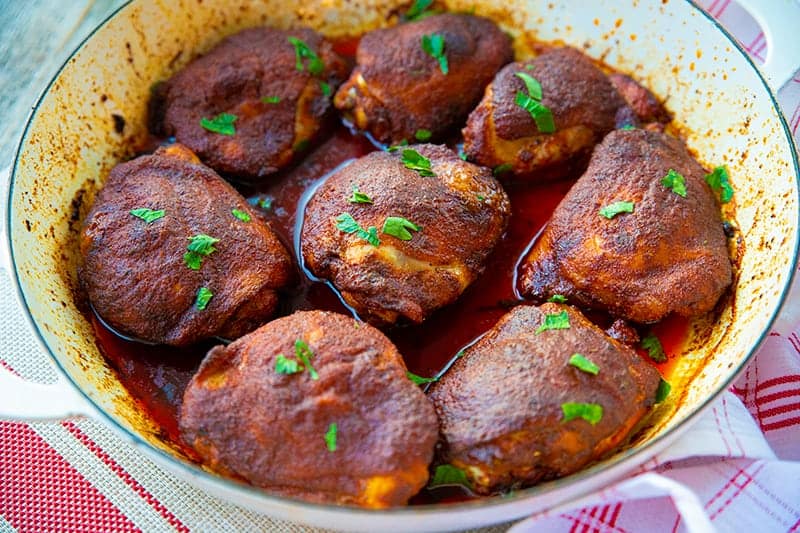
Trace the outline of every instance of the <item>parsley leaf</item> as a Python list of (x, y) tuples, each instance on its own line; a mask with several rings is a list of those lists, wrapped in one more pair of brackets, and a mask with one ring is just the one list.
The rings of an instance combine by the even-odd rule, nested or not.
[(372, 204), (373, 202), (371, 198), (366, 194), (359, 191), (358, 187), (354, 184), (352, 191), (352, 196), (347, 200), (351, 203), (355, 203)]
[(667, 357), (659, 338), (651, 332), (640, 341), (640, 346), (645, 350), (646, 350), (650, 359), (657, 363), (662, 363), (667, 361)]
[(195, 252), (187, 252), (184, 256), (184, 261), (187, 267), (193, 270), (199, 270), (203, 261), (203, 257)]
[(335, 452), (337, 448), (337, 439), (338, 427), (336, 423), (331, 423), (329, 426), (327, 431), (324, 436), (324, 440), (326, 444), (327, 448), (329, 452)]
[(265, 97), (261, 97), (260, 101), (266, 104), (276, 104), (280, 102), (281, 98), (277, 96), (269, 96)]
[(528, 74), (524, 72), (518, 72), (514, 74), (521, 79), (525, 84), (528, 91), (529, 96), (535, 100), (540, 101), (542, 100), (542, 89), (540, 83), (534, 78)]
[(287, 40), (294, 46), (296, 59), (296, 68), (299, 72), (303, 72), (304, 68), (303, 60), (308, 60), (307, 65), (308, 71), (313, 75), (318, 75), (322, 73), (324, 69), (324, 63), (314, 51), (304, 42), (296, 37), (290, 36)]
[(326, 82), (322, 81), (321, 80), (319, 84), (322, 92), (325, 97), (330, 97), (332, 92), (331, 85)]
[(567, 303), (567, 298), (564, 296), (560, 294), (554, 294), (549, 299), (548, 297), (547, 302), (558, 303)]
[(492, 172), (495, 177), (499, 177), (509, 172), (513, 169), (513, 165), (510, 163), (504, 163), (499, 165), (494, 168)]
[(426, 384), (435, 382), (440, 379), (437, 377), (423, 377), (415, 374), (409, 371), (406, 372), (408, 378), (414, 383), (418, 385)]
[(463, 161), (467, 161), (468, 160), (468, 156), (466, 152), (463, 150), (463, 146), (462, 145), (459, 149), (458, 155)]
[(669, 394), (671, 390), (671, 385), (661, 377), (656, 393), (655, 398), (655, 403), (661, 403), (666, 399)]
[(599, 367), (594, 363), (579, 353), (575, 353), (569, 358), (568, 364), (575, 367), (582, 371), (593, 375), (597, 375), (599, 371)]
[(395, 145), (389, 146), (386, 149), (387, 152), (392, 153), (397, 151), (401, 148), (409, 145), (408, 140), (404, 139)]
[(714, 169), (712, 173), (705, 176), (705, 179), (709, 186), (714, 190), (719, 190), (720, 196), (720, 202), (724, 204), (730, 202), (734, 194), (734, 190), (730, 182), (729, 174), (725, 166), (719, 166)]
[(414, 0), (414, 2), (409, 9), (405, 12), (404, 19), (407, 21), (419, 20), (433, 14), (433, 12), (428, 12), (426, 11), (431, 4), (433, 0)]
[(234, 217), (244, 222), (250, 222), (251, 220), (251, 216), (245, 211), (233, 208), (231, 212)]
[(515, 103), (528, 112), (534, 120), (540, 133), (552, 133), (556, 131), (554, 120), (551, 110), (539, 102), (520, 91), (516, 93)]
[(543, 323), (536, 329), (535, 334), (537, 335), (547, 330), (568, 329), (570, 328), (569, 316), (566, 310), (565, 310), (555, 314), (546, 314)]
[(444, 36), (434, 33), (429, 35), (423, 35), (421, 39), (421, 46), (423, 51), (439, 62), (440, 69), (443, 74), (447, 75), (449, 71), (448, 61), (444, 51), (445, 49), (445, 45)]
[(582, 418), (592, 425), (596, 425), (602, 418), (603, 414), (603, 410), (602, 405), (590, 403), (575, 403), (569, 402), (561, 405), (563, 414), (562, 423), (570, 421), (576, 418)]
[(205, 287), (201, 287), (198, 291), (196, 297), (195, 306), (199, 311), (205, 310), (209, 302), (213, 296), (213, 293), (209, 289)]
[(464, 471), (454, 466), (447, 464), (436, 466), (434, 474), (428, 485), (429, 488), (434, 488), (444, 486), (449, 486), (458, 485), (471, 488), (472, 486)]
[(184, 261), (187, 267), (193, 270), (199, 270), (205, 256), (208, 256), (217, 250), (213, 245), (220, 240), (204, 234), (198, 234), (189, 238), (190, 242), (187, 248), (187, 252), (184, 256)]
[(617, 215), (621, 213), (634, 213), (634, 202), (622, 201), (617, 201), (601, 208), (599, 211), (600, 215), (608, 219), (613, 219)]
[(637, 129), (636, 127), (630, 124), (627, 124), (618, 129), (625, 131), (628, 131)]
[(679, 173), (673, 169), (669, 169), (667, 175), (659, 182), (665, 187), (681, 197), (686, 198), (687, 194), (685, 183), (685, 178)]
[(365, 240), (376, 247), (380, 245), (380, 241), (377, 235), (377, 229), (373, 226), (371, 226), (365, 231), (350, 214), (345, 212), (339, 215), (336, 219), (337, 222), (336, 227), (341, 231), (347, 234), (352, 234), (354, 233), (359, 237)]
[(420, 129), (415, 132), (415, 137), (418, 141), (423, 142), (430, 140), (432, 136), (432, 132), (430, 130), (424, 129)]
[(279, 354), (276, 359), (275, 365), (275, 369), (276, 373), (280, 374), (289, 375), (297, 373), (302, 372), (303, 368), (296, 359), (290, 359), (286, 358), (283, 354)]
[(408, 241), (412, 239), (412, 235), (409, 230), (416, 232), (421, 231), (420, 227), (408, 220), (402, 217), (393, 217), (391, 216), (386, 218), (382, 230), (383, 233), (393, 236), (401, 240)]
[(130, 211), (130, 214), (144, 221), (148, 224), (152, 223), (152, 222), (161, 218), (165, 215), (165, 210), (153, 210), (146, 208), (137, 208)]
[(209, 120), (203, 116), (200, 121), (200, 125), (205, 129), (212, 132), (224, 135), (231, 136), (235, 135), (236, 131), (233, 123), (237, 120), (237, 116), (229, 113), (221, 113)]
[(303, 364), (306, 369), (308, 369), (310, 376), (312, 380), (318, 380), (319, 376), (317, 372), (313, 367), (310, 360), (314, 357), (314, 355), (309, 346), (301, 339), (297, 339), (295, 342), (295, 355)]
[(408, 169), (416, 171), (422, 176), (427, 177), (435, 176), (431, 169), (431, 161), (415, 150), (411, 149), (404, 149), (402, 153), (401, 161)]

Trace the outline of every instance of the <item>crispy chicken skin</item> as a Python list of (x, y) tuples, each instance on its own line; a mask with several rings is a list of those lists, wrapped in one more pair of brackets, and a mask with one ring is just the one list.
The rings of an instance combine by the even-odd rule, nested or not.
[[(637, 125), (640, 120), (609, 78), (585, 55), (574, 48), (564, 47), (550, 50), (531, 60), (509, 64), (501, 70), (486, 90), (481, 102), (471, 114), (463, 131), (465, 151), (471, 160), (491, 168), (510, 164), (512, 174), (521, 179), (541, 180), (562, 175), (558, 170), (579, 163), (606, 134), (617, 126), (628, 124)], [(540, 83), (542, 90), (542, 104), (551, 110), (556, 130), (554, 133), (541, 133), (530, 113), (515, 102), (518, 91), (528, 95), (526, 85), (516, 73), (522, 73), (533, 77)], [(658, 105), (650, 93), (626, 77), (629, 83), (620, 77), (618, 87), (628, 87), (625, 93), (635, 97), (637, 87)], [(654, 111), (643, 103), (638, 103), (636, 107), (648, 112)], [(660, 114), (641, 118), (663, 118)], [(644, 102), (645, 98), (639, 94), (638, 98)]]
[[(713, 194), (704, 179), (704, 172), (681, 141), (662, 133), (643, 130), (618, 130), (609, 134), (595, 150), (588, 168), (562, 201), (522, 266), (520, 284), (523, 294), (541, 300), (558, 293), (579, 305), (607, 310), (613, 315), (640, 323), (656, 322), (673, 312), (683, 316), (693, 316), (710, 311), (733, 279), (719, 207)], [(660, 183), (672, 168), (685, 178), (686, 198), (682, 197)], [(599, 214), (600, 209), (618, 201), (634, 201), (634, 213), (620, 213), (610, 220)]]
[[(358, 128), (369, 131), (375, 138), (384, 143), (414, 142), (417, 130), (432, 131), (432, 141), (440, 140), (452, 128), (461, 124), (480, 99), (483, 90), (500, 67), (514, 59), (510, 38), (488, 19), (464, 14), (442, 14), (390, 28), (372, 31), (363, 36), (357, 49), (356, 66), (349, 79), (339, 90), (334, 99), (335, 106)], [(437, 60), (423, 50), (421, 42), (424, 35), (440, 34), (444, 39), (444, 51), (448, 64), (448, 74), (443, 73)]]
[[(248, 180), (261, 179), (286, 166), (292, 159), (317, 133), (327, 112), (332, 108), (330, 96), (325, 94), (323, 81), (333, 92), (346, 75), (345, 63), (320, 35), (308, 29), (282, 30), (270, 28), (256, 28), (246, 30), (227, 38), (205, 55), (195, 60), (154, 91), (152, 123), (158, 133), (174, 137), (197, 153), (202, 160), (217, 171)], [(324, 70), (316, 76), (309, 71), (310, 59), (301, 59), (303, 70), (298, 70), (296, 53), (290, 37), (301, 39), (324, 62)], [(234, 136), (209, 131), (201, 126), (201, 119), (212, 119), (223, 112), (236, 115)]]
[[(609, 79), (614, 86), (626, 102), (633, 112), (636, 119), (640, 124), (657, 123), (665, 124), (671, 121), (671, 117), (664, 107), (648, 89), (639, 84), (629, 76), (619, 73), (609, 74)], [(630, 125), (636, 125), (635, 122)]]
[[(439, 428), (432, 406), (420, 389), (407, 378), (405, 363), (393, 344), (379, 330), (341, 314), (309, 310), (276, 320), (233, 343), (212, 348), (185, 393), (179, 421), (183, 439), (195, 448), (209, 467), (279, 494), (322, 503), (351, 504), (373, 508), (403, 505), (426, 484)], [(276, 372), (276, 359), (281, 356), (295, 360), (295, 341), (304, 341), (313, 355), (309, 359), (319, 378), (315, 381), (307, 368), (288, 375)], [(326, 439), (332, 424), (336, 424), (335, 451)]]
[[(291, 282), (293, 272), (289, 254), (271, 230), (250, 207), (244, 198), (186, 148), (176, 144), (117, 166), (113, 169), (85, 221), (80, 239), (80, 249), (84, 260), (79, 272), (81, 283), (95, 311), (108, 324), (121, 333), (148, 342), (175, 345), (185, 345), (212, 336), (235, 338), (259, 326), (271, 317), (278, 301), (277, 290)], [(198, 270), (189, 269), (184, 258), (191, 236), (205, 234), (220, 240), (213, 246), (217, 249), (204, 257)], [(165, 211), (162, 217), (147, 223), (130, 212), (140, 208)], [(197, 294), (202, 286), (213, 293), (204, 310), (196, 307)], [(250, 217), (246, 223), (232, 215), (234, 208)]]
[[(485, 260), (505, 230), (510, 214), (509, 199), (489, 170), (464, 161), (444, 146), (426, 144), (409, 146), (429, 159), (435, 176), (427, 177), (405, 167), (401, 160), (402, 149), (395, 153), (373, 152), (332, 175), (313, 196), (306, 208), (301, 240), (302, 253), (306, 266), (317, 276), (331, 281), (345, 300), (364, 318), (377, 325), (392, 324), (401, 317), (419, 324), (433, 311), (454, 301), (483, 270)], [(374, 246), (356, 233), (346, 233), (337, 228), (337, 218), (343, 213), (349, 213), (365, 231), (373, 225), (381, 244)], [(410, 241), (382, 232), (387, 217), (402, 217), (419, 227), (419, 231), (410, 230)], [(354, 186), (371, 198), (372, 204), (349, 202)]]
[[(632, 350), (607, 336), (576, 309), (565, 305), (548, 303), (540, 307), (519, 306), (501, 318), (492, 330), (465, 353), (432, 388), (430, 395), (440, 421), (442, 447), (440, 453), (442, 460), (464, 470), (477, 492), (484, 494), (531, 484), (573, 473), (600, 457), (623, 441), (653, 403), (659, 380), (659, 373)], [(581, 417), (565, 422), (561, 405), (569, 402), (599, 404), (603, 411), (601, 420), (593, 425)], [(567, 311), (570, 329), (549, 330), (535, 333), (547, 314), (555, 314)], [(586, 373), (567, 363), (575, 352), (581, 354), (599, 367), (598, 375)]]

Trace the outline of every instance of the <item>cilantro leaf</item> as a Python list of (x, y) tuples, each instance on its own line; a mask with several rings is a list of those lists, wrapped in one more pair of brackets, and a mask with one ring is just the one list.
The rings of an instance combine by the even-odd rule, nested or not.
[(459, 149), (458, 155), (463, 161), (467, 161), (468, 160), (468, 156), (465, 151), (464, 153), (463, 147), (462, 145)]
[(472, 486), (464, 471), (459, 468), (448, 464), (436, 466), (434, 474), (428, 485), (429, 488), (434, 488), (444, 486), (449, 486), (458, 485), (471, 488)]
[(395, 217), (391, 216), (386, 218), (382, 230), (383, 233), (393, 236), (404, 241), (409, 241), (413, 237), (409, 230), (416, 232), (421, 231), (420, 227), (408, 220), (402, 217)]
[(720, 202), (724, 204), (730, 202), (734, 194), (734, 190), (730, 182), (730, 177), (726, 167), (724, 166), (719, 166), (714, 169), (712, 173), (705, 176), (705, 180), (712, 189), (716, 191), (719, 190)]
[(411, 6), (406, 12), (403, 18), (407, 21), (419, 20), (434, 13), (428, 12), (426, 11), (431, 4), (433, 0), (415, 0)]
[(321, 80), (319, 84), (322, 92), (325, 97), (330, 97), (332, 92), (331, 85), (326, 82), (322, 81)]
[(296, 59), (296, 69), (300, 72), (304, 72), (304, 60), (308, 60), (307, 65), (308, 71), (313, 75), (318, 75), (322, 73), (324, 69), (324, 63), (314, 51), (303, 41), (295, 37), (291, 36), (287, 40), (294, 46)]
[(205, 287), (201, 287), (198, 291), (196, 297), (195, 306), (199, 311), (205, 310), (209, 302), (213, 296), (213, 293), (209, 289)]
[(567, 298), (564, 296), (560, 294), (555, 294), (553, 295), (547, 299), (547, 302), (556, 303), (567, 303)]
[(568, 364), (577, 368), (582, 371), (593, 375), (597, 375), (599, 371), (599, 367), (594, 363), (579, 353), (575, 353), (569, 358)]
[(495, 177), (499, 177), (509, 172), (513, 169), (513, 165), (510, 163), (504, 163), (495, 167), (492, 172)]
[(356, 185), (354, 185), (352, 191), (353, 191), (351, 197), (347, 200), (351, 203), (355, 203), (372, 204), (373, 202), (371, 198), (366, 194), (360, 191)]
[(277, 96), (269, 96), (265, 97), (261, 97), (260, 101), (266, 104), (276, 104), (280, 102), (281, 98)]
[(520, 107), (528, 112), (534, 120), (540, 133), (552, 133), (556, 131), (554, 120), (551, 110), (540, 102), (520, 91), (516, 93), (515, 103)]
[(535, 334), (537, 335), (548, 330), (569, 329), (570, 325), (568, 313), (565, 310), (558, 313), (552, 314), (546, 314), (543, 323), (536, 329)]
[(310, 376), (312, 380), (318, 380), (319, 376), (317, 372), (311, 364), (311, 359), (314, 355), (309, 346), (301, 339), (297, 339), (295, 342), (295, 355), (303, 364), (306, 369), (308, 369)]
[(229, 113), (221, 113), (211, 119), (209, 119), (202, 117), (199, 124), (205, 129), (211, 132), (229, 136), (233, 136), (236, 132), (234, 122), (237, 120), (237, 116)]
[(431, 161), (415, 150), (411, 149), (404, 149), (402, 152), (401, 160), (405, 167), (411, 170), (417, 171), (421, 176), (428, 177), (436, 176), (431, 169)]
[(576, 418), (582, 418), (592, 425), (596, 425), (602, 418), (603, 414), (603, 409), (601, 405), (592, 403), (575, 403), (569, 402), (561, 405), (563, 414), (562, 422), (568, 422)]
[(671, 390), (671, 385), (661, 377), (656, 393), (655, 398), (655, 403), (660, 403), (664, 401), (668, 396)]
[(437, 377), (423, 377), (415, 374), (407, 370), (406, 374), (409, 379), (414, 383), (418, 385), (426, 384), (435, 382), (440, 379)]
[(524, 82), (530, 97), (535, 100), (540, 101), (542, 100), (542, 88), (539, 82), (534, 78), (528, 74), (524, 72), (518, 72), (514, 74)]
[(184, 261), (187, 267), (193, 270), (199, 270), (203, 261), (203, 256), (194, 252), (187, 252), (184, 256)]
[(187, 267), (193, 270), (199, 270), (203, 261), (204, 257), (211, 255), (216, 249), (213, 245), (220, 240), (204, 234), (198, 234), (189, 238), (190, 242), (187, 248), (187, 252), (184, 256), (184, 261)]
[(401, 148), (409, 145), (408, 140), (404, 139), (395, 145), (389, 146), (386, 149), (387, 152), (392, 153), (397, 151)]
[(628, 131), (637, 129), (636, 127), (630, 124), (627, 124), (618, 129), (625, 131)]
[(651, 332), (640, 341), (640, 346), (645, 350), (646, 350), (650, 359), (657, 363), (662, 363), (667, 361), (667, 356), (660, 341), (656, 335)]
[(272, 198), (268, 197), (260, 197), (252, 197), (247, 200), (250, 205), (256, 206), (262, 209), (266, 210), (270, 210), (272, 206)]
[(424, 52), (439, 62), (440, 69), (443, 74), (447, 75), (449, 71), (449, 67), (447, 58), (445, 54), (445, 41), (443, 36), (439, 34), (434, 33), (429, 35), (423, 35), (421, 39), (421, 46)]
[(329, 452), (335, 452), (337, 448), (337, 439), (338, 427), (336, 423), (331, 423), (329, 426), (327, 431), (324, 436), (324, 440), (326, 444), (327, 448)]
[(245, 211), (233, 208), (231, 212), (234, 217), (244, 222), (250, 222), (251, 220), (251, 216)]
[(377, 229), (373, 226), (371, 226), (365, 231), (350, 214), (345, 212), (339, 215), (336, 219), (337, 222), (336, 227), (341, 231), (347, 234), (352, 234), (354, 233), (359, 237), (365, 240), (376, 247), (380, 245), (380, 240), (377, 235)]
[(600, 215), (608, 219), (613, 219), (617, 215), (621, 213), (634, 213), (634, 202), (622, 201), (617, 201), (601, 208), (599, 211)]
[(144, 221), (149, 224), (161, 218), (165, 215), (165, 210), (153, 210), (146, 208), (137, 208), (131, 210), (130, 214)]
[(432, 136), (432, 132), (430, 130), (424, 129), (420, 129), (415, 132), (415, 137), (418, 141), (423, 142), (430, 140)]
[(685, 178), (679, 173), (673, 169), (669, 169), (667, 175), (661, 179), (660, 183), (665, 187), (681, 197), (686, 198), (687, 194), (685, 183)]
[(283, 354), (279, 354), (276, 359), (275, 365), (275, 369), (276, 373), (280, 374), (289, 375), (297, 373), (302, 372), (303, 368), (301, 364), (300, 365), (296, 359), (290, 359), (286, 358)]

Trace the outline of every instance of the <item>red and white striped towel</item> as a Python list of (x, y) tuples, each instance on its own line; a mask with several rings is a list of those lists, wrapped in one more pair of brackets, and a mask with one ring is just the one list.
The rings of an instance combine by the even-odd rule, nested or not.
[[(564, 509), (530, 518), (514, 526), (513, 531), (623, 532), (628, 531), (800, 531), (800, 292), (739, 380), (682, 438), (627, 479)], [(281, 522), (215, 499), (171, 476), (129, 447), (102, 424), (85, 418), (51, 423), (17, 423), (0, 421), (0, 532), (264, 531), (308, 531), (297, 525)], [(0, 271), (0, 365), (28, 379), (52, 383), (56, 377), (20, 315), (7, 276)], [(756, 60), (764, 61), (766, 46), (764, 36), (750, 16), (730, 0), (703, 0), (698, 3), (731, 30)], [(800, 72), (778, 95), (793, 133), (800, 142)]]

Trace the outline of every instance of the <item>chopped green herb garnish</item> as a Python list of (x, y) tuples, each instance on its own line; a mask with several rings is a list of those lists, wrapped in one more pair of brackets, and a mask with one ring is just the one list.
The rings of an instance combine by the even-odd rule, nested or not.
[(237, 209), (232, 209), (231, 213), (232, 211), (233, 216), (240, 220), (244, 222), (249, 222), (251, 221), (251, 217), (247, 212)]
[(661, 185), (662, 185), (681, 197), (686, 198), (687, 194), (685, 183), (685, 178), (679, 173), (673, 169), (669, 169), (667, 175), (661, 179)]
[(720, 202), (724, 204), (730, 202), (734, 194), (734, 191), (730, 182), (730, 177), (726, 167), (724, 166), (719, 166), (714, 169), (712, 173), (705, 176), (705, 179), (709, 186), (715, 191), (719, 190)]
[(432, 132), (430, 130), (424, 129), (420, 129), (415, 132), (415, 138), (419, 141), (424, 142), (430, 140), (432, 136)]
[(555, 294), (553, 295), (547, 299), (547, 302), (556, 303), (567, 303), (567, 298), (564, 296), (560, 294)]
[(199, 270), (205, 256), (208, 256), (217, 250), (213, 245), (220, 240), (204, 234), (198, 234), (189, 238), (190, 242), (187, 248), (187, 252), (184, 256), (184, 261), (188, 268), (195, 270)]
[(433, 0), (415, 0), (411, 6), (405, 14), (404, 19), (408, 21), (418, 20), (434, 13), (430, 12), (425, 12), (431, 4)]
[(250, 205), (256, 206), (262, 209), (266, 210), (270, 210), (272, 206), (272, 198), (268, 197), (252, 197), (247, 200)]
[(513, 165), (510, 163), (504, 163), (497, 166), (493, 169), (493, 174), (496, 178), (509, 172), (513, 169)]
[(671, 390), (671, 386), (668, 382), (661, 378), (657, 389), (655, 399), (655, 403), (660, 403), (664, 401), (667, 397)]
[(535, 332), (537, 335), (547, 330), (568, 329), (570, 328), (569, 316), (566, 310), (553, 314), (546, 314), (543, 323), (539, 326)]
[(221, 113), (211, 119), (201, 118), (200, 123), (203, 128), (209, 131), (223, 135), (232, 136), (236, 134), (234, 123), (237, 119), (237, 116), (229, 113)]
[(621, 213), (634, 213), (634, 202), (622, 201), (618, 201), (601, 208), (599, 211), (600, 215), (608, 219), (613, 219), (617, 215)]
[(327, 448), (329, 452), (335, 452), (337, 448), (337, 433), (338, 429), (336, 423), (331, 423), (329, 426), (327, 431), (324, 436), (324, 440), (326, 444)]
[(575, 403), (569, 402), (561, 405), (563, 414), (562, 422), (567, 422), (577, 418), (582, 418), (592, 425), (596, 425), (602, 418), (603, 414), (603, 410), (602, 405), (590, 403)]
[(377, 235), (377, 229), (373, 226), (371, 226), (365, 231), (349, 213), (341, 213), (336, 219), (337, 222), (336, 227), (341, 231), (348, 234), (352, 234), (354, 233), (359, 237), (365, 240), (376, 247), (380, 245), (380, 241)]
[(423, 35), (421, 39), (421, 44), (423, 51), (439, 62), (440, 69), (443, 74), (447, 75), (449, 71), (448, 61), (445, 52), (445, 41), (443, 36), (439, 34), (434, 33), (429, 35)]
[(187, 267), (193, 270), (199, 270), (201, 266), (203, 261), (203, 257), (201, 255), (194, 252), (187, 252), (184, 256), (184, 261)]
[(575, 353), (569, 358), (568, 364), (575, 367), (582, 371), (593, 375), (597, 375), (599, 371), (599, 367), (594, 363), (579, 353)]
[(426, 384), (435, 382), (440, 379), (437, 377), (423, 377), (415, 374), (409, 371), (406, 372), (408, 378), (413, 382), (418, 385)]
[(277, 96), (269, 96), (267, 97), (263, 97), (260, 99), (262, 103), (269, 104), (276, 104), (280, 102), (281, 98)]
[(660, 341), (656, 335), (651, 332), (641, 340), (640, 345), (647, 352), (650, 359), (657, 363), (662, 363), (667, 361), (667, 356)]
[(358, 187), (354, 184), (352, 191), (353, 191), (351, 197), (347, 200), (351, 203), (355, 203), (372, 204), (373, 202), (371, 198), (366, 194), (359, 191)]
[(472, 486), (464, 471), (454, 466), (447, 464), (436, 466), (434, 474), (428, 485), (429, 488), (458, 485), (471, 488)]
[(463, 349), (457, 352), (455, 356), (455, 359), (458, 359), (464, 356), (465, 354), (465, 350)]
[(485, 199), (485, 197), (483, 195), (479, 194), (477, 194), (476, 197), (479, 202), (483, 202)]
[(542, 100), (542, 89), (540, 83), (535, 79), (528, 74), (524, 72), (518, 72), (514, 74), (521, 79), (525, 83), (529, 96), (535, 100), (540, 101)]
[(386, 151), (392, 153), (397, 151), (401, 148), (407, 146), (409, 144), (407, 140), (404, 139), (395, 145), (390, 146), (386, 148)]
[(402, 217), (395, 217), (391, 216), (386, 218), (382, 230), (383, 233), (393, 236), (404, 241), (409, 241), (413, 237), (409, 230), (416, 232), (421, 231), (420, 227), (408, 220)]
[(529, 71), (534, 69), (535, 67), (534, 65), (530, 64), (526, 64), (524, 68)]
[(197, 292), (195, 306), (199, 311), (205, 310), (209, 302), (213, 296), (213, 293), (209, 289), (205, 287), (201, 287)]
[(148, 224), (153, 222), (161, 218), (165, 215), (165, 210), (153, 210), (146, 208), (137, 208), (130, 211), (130, 214), (144, 221)]
[(322, 73), (324, 69), (324, 63), (313, 50), (311, 50), (305, 42), (295, 37), (290, 36), (288, 39), (290, 43), (294, 46), (296, 59), (296, 69), (301, 72), (304, 70), (304, 60), (308, 60), (306, 65), (309, 72), (313, 75), (318, 75)]
[(295, 342), (295, 355), (303, 364), (308, 371), (312, 380), (318, 380), (319, 378), (318, 374), (311, 364), (311, 360), (314, 356), (314, 355), (309, 346), (301, 339), (297, 339)]
[(302, 139), (298, 141), (293, 145), (293, 151), (296, 152), (302, 152), (306, 150), (309, 146), (311, 142), (307, 139)]
[(330, 97), (332, 92), (331, 86), (327, 82), (321, 81), (320, 82), (320, 87), (322, 92), (325, 97)]
[(403, 149), (402, 154), (401, 161), (407, 168), (418, 172), (421, 176), (428, 177), (436, 176), (431, 169), (431, 161), (415, 150), (411, 149)]
[(625, 131), (635, 130), (636, 128), (635, 126), (628, 124), (626, 125), (625, 125), (618, 129)]
[(276, 373), (280, 374), (289, 375), (297, 373), (302, 372), (303, 368), (301, 364), (297, 360), (293, 359), (286, 358), (283, 354), (278, 354), (275, 365), (275, 369)]
[(467, 161), (468, 159), (468, 155), (464, 152), (463, 147), (459, 147), (459, 151), (458, 154), (460, 158), (464, 161)]

